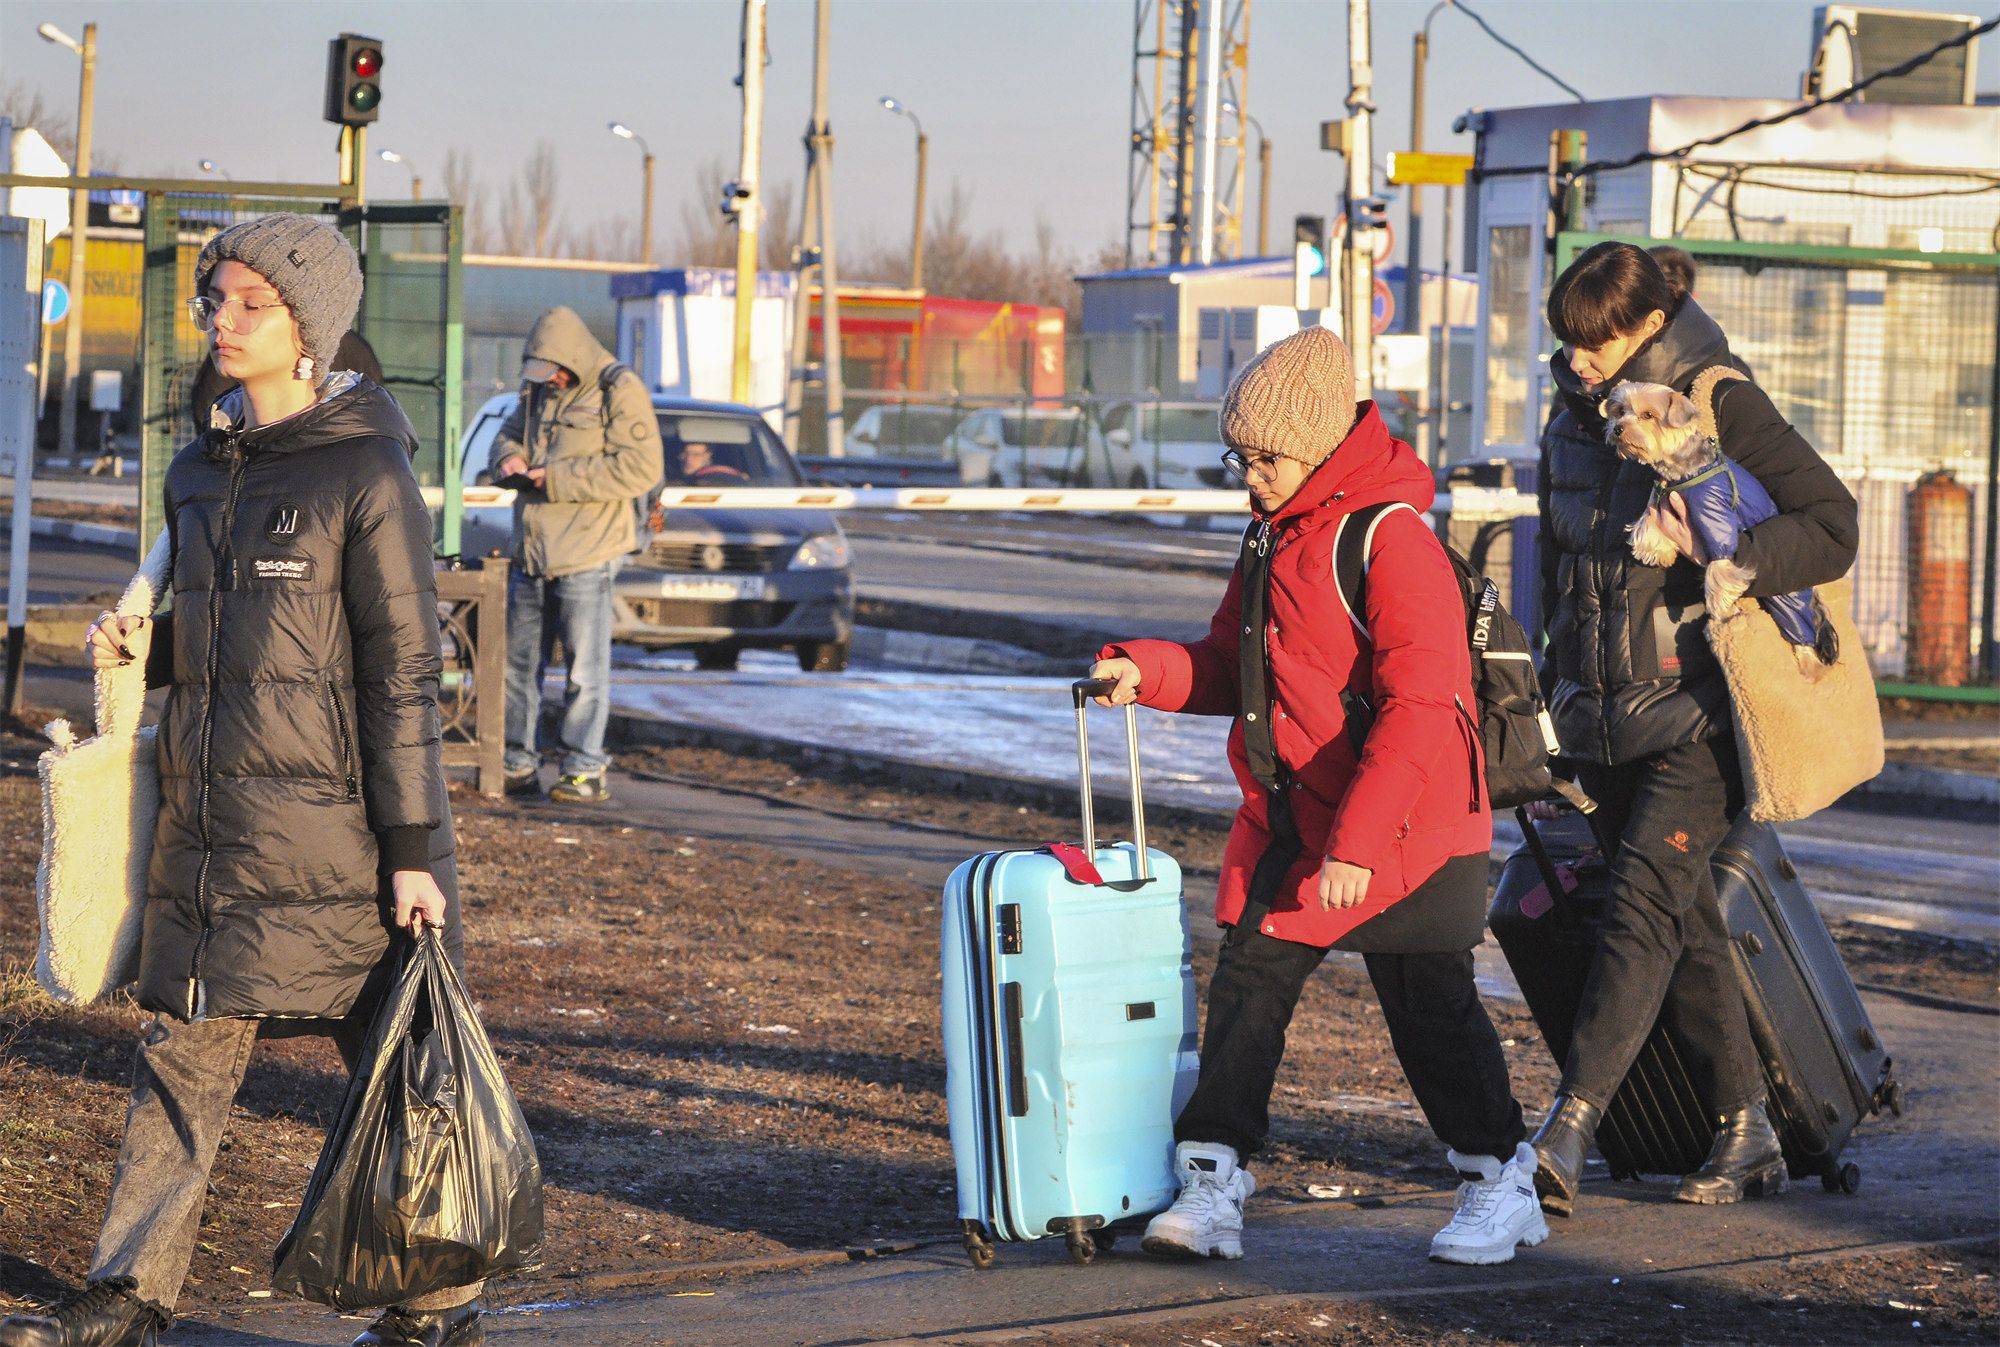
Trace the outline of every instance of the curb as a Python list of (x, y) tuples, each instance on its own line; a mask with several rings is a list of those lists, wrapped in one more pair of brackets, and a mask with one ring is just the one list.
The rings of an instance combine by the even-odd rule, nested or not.
[(136, 552), (138, 544), (138, 530), (115, 526), (37, 516), (31, 516), (31, 535), (49, 537), (86, 545), (119, 548)]
[(1003, 642), (882, 627), (858, 626), (854, 629), (851, 649), (856, 656), (883, 663), (933, 671), (987, 674), (1053, 675), (1073, 670), (1074, 664)]
[(1981, 773), (1892, 762), (1886, 764), (1880, 775), (1856, 788), (1852, 795), (1925, 800), (2000, 807), (2000, 778)]

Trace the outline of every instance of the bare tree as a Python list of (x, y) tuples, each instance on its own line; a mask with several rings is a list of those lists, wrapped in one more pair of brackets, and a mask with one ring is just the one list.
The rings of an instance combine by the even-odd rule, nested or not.
[(554, 256), (559, 238), (559, 162), (554, 144), (546, 140), (539, 143), (500, 198), (497, 223), (498, 241), (503, 251), (514, 256)]
[(443, 169), (443, 180), (447, 199), (462, 209), (464, 246), (467, 251), (478, 253), (491, 251), (494, 245), (490, 221), (486, 217), (486, 191), (479, 185), (471, 153), (463, 148), (453, 148), (447, 153)]
[(42, 92), (18, 79), (10, 79), (0, 94), (0, 116), (12, 122), (16, 129), (35, 128), (63, 159), (71, 163), (75, 162), (75, 135), (73, 114), (58, 109)]
[(759, 241), (763, 269), (781, 271), (792, 268), (795, 250), (800, 245), (803, 219), (798, 202), (799, 193), (795, 183), (787, 181), (768, 185), (761, 217)]
[(639, 255), (639, 231), (635, 222), (628, 214), (597, 220), (586, 226), (574, 226), (566, 232), (563, 245), (563, 254), (573, 258), (620, 262), (635, 260)]
[(728, 169), (720, 158), (711, 158), (696, 169), (693, 193), (681, 205), (678, 249), (682, 263), (689, 266), (727, 266), (733, 264), (735, 244), (733, 225), (721, 215), (719, 208), (722, 188), (728, 176)]

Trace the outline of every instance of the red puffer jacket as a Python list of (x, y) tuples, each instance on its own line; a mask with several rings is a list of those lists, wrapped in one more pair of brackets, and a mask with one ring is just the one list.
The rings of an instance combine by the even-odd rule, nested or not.
[[(1475, 708), (1462, 593), (1450, 561), (1423, 516), (1391, 510), (1376, 530), (1365, 591), (1367, 625), (1375, 640), (1368, 655), (1339, 598), (1331, 564), (1337, 522), (1358, 507), (1399, 501), (1425, 512), (1435, 499), (1431, 476), (1409, 446), (1391, 437), (1372, 403), (1364, 403), (1352, 433), (1269, 521), (1273, 534), (1266, 639), (1272, 727), (1278, 756), (1292, 778), (1291, 804), (1304, 852), (1283, 881), (1261, 929), (1274, 937), (1324, 947), (1416, 889), (1452, 857), (1488, 852), (1493, 834), (1477, 738), (1459, 707)], [(1164, 711), (1240, 716), (1241, 563), (1204, 638), (1191, 644), (1141, 639), (1106, 646), (1099, 657), (1128, 656), (1142, 671), (1139, 702)], [(1264, 789), (1250, 772), (1240, 718), (1228, 738), (1228, 756), (1244, 796), (1226, 847), (1217, 898), (1217, 921), (1232, 926), (1243, 912), (1252, 872), (1271, 841)], [(1354, 909), (1322, 911), (1316, 881), (1323, 856), (1371, 870), (1367, 899)], [(1358, 760), (1347, 733), (1340, 692), (1351, 687), (1376, 707), (1376, 716)]]

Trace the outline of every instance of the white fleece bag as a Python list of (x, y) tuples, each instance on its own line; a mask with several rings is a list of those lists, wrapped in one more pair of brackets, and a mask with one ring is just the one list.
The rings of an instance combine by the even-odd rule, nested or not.
[[(80, 1005), (104, 998), (137, 978), (145, 892), (160, 796), (154, 727), (139, 728), (146, 693), (144, 660), (136, 659), (128, 666), (99, 668), (95, 674), (96, 737), (79, 741), (67, 720), (52, 721), (46, 730), (54, 746), (39, 757), (45, 837), (35, 883), (41, 933), (35, 971), (38, 983), (54, 1000)], [(118, 615), (151, 617), (168, 568), (168, 537), (163, 532), (114, 609)]]

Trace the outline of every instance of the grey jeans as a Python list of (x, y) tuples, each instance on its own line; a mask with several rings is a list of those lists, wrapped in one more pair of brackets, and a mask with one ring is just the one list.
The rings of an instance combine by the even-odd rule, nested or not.
[[(125, 1134), (88, 1280), (122, 1277), (136, 1280), (138, 1297), (170, 1312), (179, 1296), (198, 1236), (201, 1212), (218, 1147), (262, 1022), (254, 1019), (218, 1019), (184, 1023), (164, 1016), (148, 1023), (138, 1047)], [(369, 1029), (366, 1016), (356, 1015), (343, 1020), (314, 1022), (315, 1029), (332, 1037), (350, 1074), (355, 1070)], [(455, 1307), (478, 1296), (480, 1286), (443, 1291), (413, 1300), (406, 1309), (435, 1311)]]

